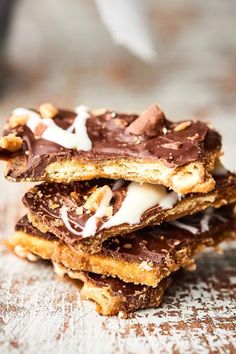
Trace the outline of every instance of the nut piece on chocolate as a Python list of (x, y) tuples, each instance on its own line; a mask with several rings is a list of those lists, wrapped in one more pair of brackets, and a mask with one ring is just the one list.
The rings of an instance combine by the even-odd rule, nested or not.
[(117, 182), (110, 180), (97, 180), (67, 184), (44, 183), (35, 187), (27, 192), (23, 199), (29, 218), (35, 227), (44, 232), (51, 232), (61, 240), (74, 245), (78, 249), (82, 249), (92, 253), (98, 252), (101, 248), (102, 242), (111, 237), (124, 234), (153, 225), (159, 225), (164, 221), (175, 220), (182, 216), (195, 213), (205, 209), (210, 206), (217, 207), (236, 202), (236, 176), (225, 171), (223, 175), (215, 176), (216, 186), (214, 190), (206, 194), (202, 193), (195, 193), (180, 197), (174, 192), (162, 186), (144, 184), (140, 185), (135, 182), (121, 181)]
[(22, 139), (22, 144), (11, 150), (2, 144), (0, 148), (0, 159), (7, 161), (6, 178), (12, 181), (45, 181), (63, 183), (105, 177), (103, 178), (122, 179), (144, 183), (162, 184), (180, 194), (201, 192), (206, 193), (214, 188), (215, 182), (211, 173), (217, 160), (221, 154), (221, 136), (204, 122), (196, 121), (173, 122), (167, 119), (158, 106), (154, 105), (150, 107), (141, 115), (120, 113), (109, 110), (90, 111), (86, 106), (78, 106), (75, 111), (62, 110), (49, 103), (40, 106), (38, 110), (32, 110), (21, 108), (13, 110), (3, 132), (4, 139), (8, 139), (13, 133), (18, 139)]
[(62, 242), (54, 235), (50, 233), (42, 233), (31, 224), (26, 216), (19, 221), (16, 226), (16, 230), (10, 241), (11, 245), (14, 249), (17, 256), (19, 247), (24, 257), (28, 258), (36, 255), (45, 259), (49, 259), (75, 271), (84, 271), (97, 273), (108, 276), (117, 277), (128, 283), (143, 284), (149, 286), (156, 287), (162, 279), (168, 276), (175, 271), (182, 267), (190, 269), (194, 267), (194, 262), (193, 257), (203, 250), (207, 247), (216, 247), (220, 242), (236, 236), (235, 225), (236, 227), (235, 217), (231, 207), (223, 207), (219, 209), (210, 208), (203, 212), (192, 215), (178, 220), (177, 222), (165, 223), (157, 227), (143, 229), (129, 234), (112, 238), (103, 243), (101, 251), (95, 254), (91, 254), (85, 251), (78, 252), (75, 248), (65, 242)]
[(129, 133), (136, 135), (143, 135), (151, 137), (157, 136), (161, 134), (163, 134), (163, 128), (165, 127), (166, 119), (164, 114), (158, 106), (154, 105), (150, 107), (140, 115), (137, 119), (132, 122), (126, 130)]

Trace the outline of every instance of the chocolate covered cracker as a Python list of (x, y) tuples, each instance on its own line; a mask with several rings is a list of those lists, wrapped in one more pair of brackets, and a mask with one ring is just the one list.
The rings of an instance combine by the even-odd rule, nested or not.
[[(107, 178), (120, 179), (164, 185), (181, 194), (200, 192), (205, 193), (213, 189), (215, 185), (211, 172), (221, 153), (221, 139), (219, 134), (203, 122), (187, 120), (179, 122), (173, 122), (167, 119), (158, 106), (153, 105), (139, 116), (135, 114), (118, 113), (110, 110), (89, 111), (85, 106), (78, 106), (75, 112), (58, 109), (50, 104), (43, 105), (36, 111), (19, 108), (13, 111), (5, 127), (3, 142), (0, 146), (0, 158), (8, 161), (6, 176), (9, 180), (18, 181), (34, 181), (69, 182), (103, 177)], [(11, 145), (6, 145), (7, 136), (13, 136), (22, 140), (14, 141), (14, 150)]]
[(16, 231), (11, 240), (11, 244), (15, 249), (16, 253), (20, 252), (24, 257), (32, 259), (32, 255), (37, 255), (45, 259), (49, 259), (75, 271), (87, 271), (120, 278), (126, 282), (139, 283), (154, 287), (164, 278), (168, 276), (175, 271), (182, 267), (194, 267), (193, 257), (207, 247), (215, 247), (222, 241), (231, 237), (235, 236), (235, 217), (232, 207), (229, 206), (218, 209), (209, 208), (203, 212), (182, 218), (177, 221), (166, 223), (156, 227), (143, 229), (123, 236), (118, 236), (105, 241), (100, 252), (95, 254), (90, 254), (84, 251), (79, 251), (71, 245), (61, 241), (51, 233), (42, 233), (37, 229), (33, 227), (26, 217), (20, 220), (16, 226)]
[(27, 209), (28, 215), (33, 225), (43, 232), (51, 232), (61, 240), (72, 245), (76, 248), (93, 253), (99, 252), (103, 241), (113, 236), (130, 233), (135, 230), (148, 226), (161, 224), (163, 221), (174, 220), (188, 214), (192, 214), (205, 209), (210, 206), (217, 207), (227, 204), (236, 202), (236, 176), (224, 171), (224, 175), (215, 175), (216, 185), (215, 189), (207, 193), (193, 193), (185, 196), (181, 196), (163, 186), (146, 184), (141, 185), (135, 182), (104, 180), (97, 180), (67, 184), (44, 183), (35, 187), (25, 194), (23, 201)]

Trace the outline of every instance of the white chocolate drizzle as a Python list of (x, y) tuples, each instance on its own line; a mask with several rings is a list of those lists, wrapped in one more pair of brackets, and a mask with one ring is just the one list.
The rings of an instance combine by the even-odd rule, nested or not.
[[(35, 134), (35, 130), (40, 123), (46, 126), (45, 131), (41, 134), (42, 138), (46, 140), (51, 141), (64, 147), (70, 149), (74, 149), (86, 151), (90, 151), (92, 148), (92, 143), (88, 135), (86, 125), (86, 121), (90, 116), (88, 108), (84, 106), (77, 106), (76, 111), (77, 115), (72, 125), (66, 130), (60, 127), (55, 123), (53, 119), (45, 118), (42, 119), (40, 115), (33, 111), (23, 108), (18, 108), (13, 111), (13, 115), (17, 116), (26, 115), (28, 116), (28, 120), (26, 124), (31, 131)], [(72, 131), (75, 130), (75, 133)]]
[(172, 221), (169, 223), (179, 228), (184, 229), (192, 233), (193, 234), (197, 234), (199, 230), (198, 229), (198, 228), (191, 226), (179, 221)]
[(83, 237), (94, 236), (97, 230), (97, 218), (102, 218), (106, 213), (106, 209), (109, 205), (113, 195), (112, 191), (109, 188), (105, 193), (95, 214), (88, 219), (83, 229), (82, 235)]
[(140, 222), (141, 217), (144, 212), (153, 207), (159, 204), (162, 209), (166, 209), (171, 208), (175, 204), (179, 197), (175, 192), (168, 193), (166, 188), (161, 185), (154, 185), (146, 183), (142, 184), (142, 185), (136, 182), (131, 182), (127, 188), (127, 193), (125, 198), (118, 212), (113, 216), (104, 224), (102, 228), (108, 228), (125, 223), (132, 224), (136, 224)]
[(109, 188), (105, 193), (101, 201), (97, 210), (94, 215), (91, 216), (87, 221), (84, 227), (83, 227), (79, 224), (75, 222), (73, 223), (75, 224), (82, 229), (82, 231), (78, 231), (74, 229), (71, 225), (71, 223), (68, 216), (68, 209), (64, 204), (60, 210), (60, 214), (63, 222), (67, 229), (72, 233), (77, 236), (87, 237), (95, 235), (97, 230), (97, 219), (99, 219), (105, 216), (107, 208), (109, 205), (113, 195), (111, 190)]
[(200, 224), (201, 224), (201, 230), (202, 232), (206, 232), (209, 231), (209, 223), (211, 218), (212, 218), (214, 210), (214, 209), (210, 207), (206, 210), (205, 211), (203, 217)]
[(76, 230), (71, 226), (70, 221), (68, 215), (68, 209), (66, 205), (63, 205), (60, 210), (60, 214), (63, 222), (67, 229), (72, 233), (78, 236), (81, 236), (82, 233)]
[(119, 189), (124, 185), (125, 181), (122, 179), (118, 179), (120, 180), (117, 180), (114, 184), (112, 188), (113, 191), (115, 191)]

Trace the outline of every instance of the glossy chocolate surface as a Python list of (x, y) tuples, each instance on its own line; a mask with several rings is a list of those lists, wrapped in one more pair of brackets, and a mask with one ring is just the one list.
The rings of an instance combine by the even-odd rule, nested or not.
[[(92, 150), (86, 152), (73, 149), (68, 149), (55, 143), (49, 141), (35, 136), (27, 126), (20, 126), (11, 130), (7, 129), (4, 131), (4, 135), (14, 132), (19, 136), (23, 138), (23, 148), (17, 152), (9, 155), (13, 158), (16, 157), (22, 157), (22, 168), (14, 168), (9, 172), (12, 178), (27, 178), (43, 176), (46, 168), (52, 162), (63, 160), (79, 159), (83, 161), (101, 161), (113, 159), (144, 159), (148, 161), (153, 162), (160, 160), (165, 164), (171, 167), (181, 166), (197, 160), (204, 160), (206, 152), (218, 151), (221, 147), (221, 138), (219, 134), (208, 126), (206, 123), (198, 121), (188, 121), (191, 123), (186, 128), (176, 132), (175, 129), (181, 122), (172, 122), (166, 119), (164, 115), (157, 106), (152, 106), (140, 116), (133, 114), (126, 114), (109, 111), (97, 116), (92, 115), (87, 121), (86, 125), (89, 137), (92, 142)], [(75, 112), (63, 110), (59, 110), (58, 114), (54, 119), (55, 123), (66, 130), (73, 122), (76, 116)], [(0, 151), (0, 158), (4, 158), (6, 154)], [(153, 109), (158, 111), (153, 113)]]
[[(86, 222), (95, 213), (92, 211), (88, 211), (82, 207), (90, 194), (94, 189), (94, 187), (99, 187), (107, 185), (112, 189), (114, 185), (115, 181), (111, 180), (100, 179), (83, 182), (75, 182), (68, 184), (44, 183), (37, 186), (32, 190), (28, 191), (23, 198), (23, 202), (27, 209), (37, 217), (37, 220), (41, 221), (48, 225), (54, 226), (57, 230), (57, 232), (54, 231), (61, 240), (73, 244), (83, 239), (83, 237), (74, 234), (66, 227), (62, 219), (60, 210), (63, 206), (67, 206), (67, 211), (70, 223), (76, 231), (81, 232)], [(219, 196), (219, 198), (228, 200), (228, 195), (231, 188), (235, 190), (236, 186), (236, 179), (235, 175), (229, 173), (223, 176), (215, 176), (216, 184), (215, 190), (212, 193)], [(128, 182), (125, 182), (119, 189), (115, 191), (111, 203), (113, 210), (113, 215), (115, 215), (121, 206), (126, 194)], [(151, 208), (144, 212), (141, 218), (141, 222), (154, 215), (161, 217), (166, 211), (162, 210), (160, 206), (156, 204), (155, 208)], [(107, 215), (102, 218), (97, 220), (97, 231), (95, 235), (88, 237), (92, 240), (97, 237), (99, 240), (99, 233), (105, 230), (101, 228), (108, 219)], [(202, 195), (192, 194), (186, 196), (182, 196), (182, 199), (191, 199)], [(177, 201), (176, 206), (182, 201)], [(77, 213), (80, 208), (80, 214)]]
[[(226, 206), (218, 209), (213, 209), (187, 216), (177, 220), (185, 225), (193, 227), (197, 229), (197, 233), (195, 234), (170, 222), (155, 227), (139, 230), (126, 235), (115, 237), (105, 241), (99, 254), (103, 256), (113, 257), (115, 259), (119, 259), (131, 262), (151, 262), (155, 265), (160, 265), (165, 263), (169, 257), (174, 255), (175, 252), (184, 248), (189, 247), (190, 253), (200, 244), (204, 244), (211, 246), (214, 242), (214, 238), (219, 238), (225, 231), (231, 231), (235, 229), (235, 217), (233, 213), (232, 206)], [(16, 230), (24, 231), (28, 234), (50, 240), (60, 240), (50, 233), (42, 233), (30, 224), (26, 216), (16, 224)], [(203, 231), (202, 220), (207, 216), (208, 220), (208, 229)]]

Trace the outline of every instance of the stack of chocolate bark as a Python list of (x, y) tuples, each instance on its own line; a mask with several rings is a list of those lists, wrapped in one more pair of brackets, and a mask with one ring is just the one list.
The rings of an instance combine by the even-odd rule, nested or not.
[(39, 258), (52, 260), (56, 274), (82, 280), (81, 298), (95, 300), (99, 314), (109, 315), (143, 308), (157, 307), (161, 302), (164, 292), (171, 282), (172, 275), (182, 267), (191, 270), (195, 267), (194, 256), (207, 247), (215, 247), (221, 242), (235, 236), (234, 204), (236, 200), (236, 176), (225, 169), (219, 161), (221, 154), (221, 137), (213, 128), (204, 122), (188, 120), (173, 122), (167, 119), (158, 106), (153, 105), (140, 115), (119, 113), (105, 109), (92, 111), (84, 106), (77, 107), (75, 112), (58, 109), (51, 104), (42, 104), (37, 111), (20, 108), (15, 109), (8, 119), (0, 143), (0, 158), (7, 161), (6, 178), (11, 181), (24, 181), (41, 182), (28, 191), (22, 199), (28, 213), (17, 224), (10, 243), (17, 255), (33, 261)]

